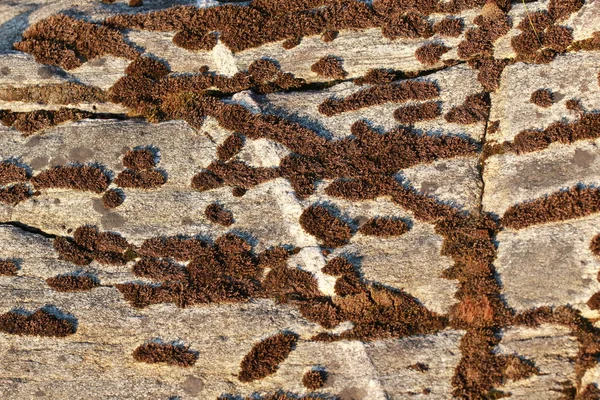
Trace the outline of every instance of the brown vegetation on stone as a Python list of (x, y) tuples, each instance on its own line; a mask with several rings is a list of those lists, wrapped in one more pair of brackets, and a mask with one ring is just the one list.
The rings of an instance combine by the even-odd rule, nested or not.
[(0, 331), (8, 334), (17, 335), (56, 337), (64, 337), (75, 333), (76, 328), (70, 321), (60, 318), (49, 312), (43, 309), (39, 309), (28, 315), (13, 311), (8, 312), (0, 315)]
[(600, 234), (599, 234), (595, 236), (594, 237), (590, 243), (590, 250), (596, 255), (600, 257)]
[(160, 171), (154, 170), (147, 170), (137, 171), (127, 169), (123, 171), (115, 178), (114, 183), (120, 187), (125, 188), (132, 188), (153, 189), (163, 185), (166, 183), (166, 178)]
[(32, 196), (29, 186), (22, 183), (18, 183), (13, 185), (7, 186), (0, 188), (0, 202), (4, 204), (14, 206), (21, 202), (26, 200)]
[(341, 62), (337, 57), (331, 56), (323, 57), (311, 66), (311, 70), (321, 76), (327, 78), (339, 79), (343, 79), (347, 74), (344, 70)]
[(548, 7), (548, 12), (551, 17), (556, 20), (563, 20), (569, 17), (569, 15), (579, 10), (584, 4), (584, 0), (550, 0)]
[(435, 43), (429, 43), (418, 48), (415, 52), (415, 56), (420, 63), (431, 66), (436, 64), (440, 62), (442, 55), (448, 52), (451, 48), (441, 44)]
[(578, 120), (571, 122), (556, 121), (543, 130), (524, 130), (518, 133), (514, 138), (512, 142), (505, 142), (500, 145), (501, 150), (513, 152), (519, 154), (542, 150), (548, 147), (554, 142), (568, 144), (581, 140), (595, 139), (600, 137), (600, 115), (593, 113), (584, 113)]
[(589, 51), (600, 50), (600, 31), (598, 31), (593, 33), (591, 38), (575, 41), (571, 44), (571, 50), (578, 51), (582, 50)]
[(465, 124), (472, 124), (478, 122), (486, 121), (488, 117), (490, 108), (491, 107), (489, 95), (485, 92), (467, 96), (462, 105), (454, 107), (445, 115), (446, 121), (454, 123)]
[(229, 226), (233, 224), (234, 220), (231, 211), (225, 210), (223, 206), (217, 203), (213, 203), (207, 206), (204, 213), (207, 219), (214, 223), (217, 223), (224, 226)]
[(157, 363), (164, 363), (175, 366), (184, 367), (189, 367), (195, 364), (198, 358), (198, 354), (188, 349), (190, 348), (179, 345), (153, 342), (149, 342), (137, 347), (132, 353), (133, 357), (136, 361), (152, 364)]
[(304, 374), (302, 379), (302, 383), (307, 389), (312, 390), (316, 390), (322, 388), (325, 384), (327, 380), (327, 373), (324, 369), (315, 368), (317, 369), (312, 369), (308, 371)]
[(475, 18), (473, 22), (479, 26), (469, 29), (465, 34), (465, 38), (458, 46), (458, 56), (463, 59), (469, 59), (479, 57), (493, 57), (493, 43), (502, 36), (508, 33), (510, 29), (510, 25), (507, 17), (501, 9), (493, 2), (489, 2), (485, 5), (490, 7), (488, 10), (482, 10), (482, 14)]
[(137, 261), (131, 271), (137, 276), (152, 279), (158, 281), (168, 281), (185, 280), (187, 276), (185, 269), (181, 266), (174, 263), (166, 259), (163, 259), (143, 256), (141, 260)]
[(423, 102), (425, 103), (412, 104), (398, 108), (394, 113), (394, 118), (399, 122), (403, 124), (413, 124), (420, 121), (434, 119), (441, 115), (441, 107), (439, 103), (435, 102)]
[(107, 98), (106, 92), (96, 87), (90, 86), (75, 82), (66, 82), (55, 84), (30, 86), (22, 87), (9, 87), (0, 89), (0, 100), (9, 101), (14, 101), (33, 102), (43, 104), (55, 104), (66, 105), (84, 103), (105, 102)]
[(462, 32), (464, 28), (463, 21), (458, 18), (446, 17), (433, 25), (433, 32), (442, 36), (451, 37), (458, 37)]
[(244, 143), (243, 138), (239, 135), (234, 133), (228, 137), (222, 144), (217, 147), (217, 157), (222, 161), (226, 161), (238, 153), (243, 147)]
[(368, 235), (382, 237), (388, 237), (399, 236), (409, 231), (409, 227), (407, 223), (401, 219), (380, 217), (378, 217), (369, 219), (364, 225), (360, 226), (359, 232), (365, 235)]
[(14, 44), (14, 49), (32, 54), (38, 62), (59, 66), (65, 69), (72, 69), (81, 65), (85, 62), (106, 55), (133, 59), (138, 56), (138, 52), (125, 42), (121, 33), (106, 26), (101, 26), (60, 14), (48, 17), (30, 26), (23, 34), (23, 40)]
[(14, 261), (3, 259), (5, 260), (0, 260), (0, 276), (16, 276), (17, 274), (17, 266)]
[(127, 152), (123, 157), (122, 164), (127, 168), (138, 171), (147, 170), (154, 168), (156, 164), (154, 155), (152, 151), (148, 149), (139, 149), (137, 150), (132, 150)]
[(71, 292), (84, 291), (89, 290), (95, 287), (99, 284), (96, 279), (90, 276), (86, 275), (78, 275), (66, 274), (64, 275), (60, 275), (46, 279), (47, 284), (54, 290), (60, 292)]
[(99, 232), (95, 226), (81, 226), (74, 231), (74, 240), (64, 237), (56, 237), (54, 240), (54, 248), (59, 254), (60, 258), (71, 262), (77, 265), (88, 265), (93, 259), (102, 264), (123, 265), (127, 262), (126, 253), (131, 247), (124, 238), (114, 233), (108, 232)]
[(124, 201), (124, 199), (122, 195), (117, 191), (113, 189), (109, 189), (104, 193), (102, 199), (103, 206), (109, 209), (111, 208), (115, 208), (121, 205)]
[(93, 117), (94, 114), (82, 110), (67, 108), (61, 108), (57, 110), (37, 110), (25, 112), (13, 112), (9, 110), (0, 110), (0, 121), (3, 125), (12, 127), (23, 133), (23, 136), (28, 136), (44, 129), (69, 121), (78, 121), (82, 119)]
[(90, 191), (96, 193), (101, 193), (106, 190), (110, 182), (108, 176), (99, 168), (93, 166), (83, 165), (68, 165), (66, 166), (57, 166), (43, 171), (32, 177), (31, 181), (36, 189), (61, 188), (85, 191)]
[(554, 98), (553, 94), (550, 90), (544, 89), (538, 89), (532, 93), (530, 98), (530, 102), (540, 107), (546, 108), (551, 106), (554, 102)]
[(592, 296), (587, 302), (588, 307), (593, 310), (600, 310), (600, 292), (598, 292), (593, 295)]
[(373, 86), (350, 95), (343, 99), (326, 99), (323, 103), (319, 105), (319, 112), (327, 116), (332, 116), (336, 114), (391, 102), (400, 103), (412, 100), (422, 101), (438, 97), (439, 93), (439, 89), (434, 83), (426, 81), (409, 81), (411, 80), (398, 83), (392, 83)]
[(391, 71), (384, 69), (370, 69), (364, 76), (354, 79), (354, 85), (361, 85), (368, 84), (372, 85), (377, 84), (384, 84), (392, 82), (396, 78), (396, 74)]
[(304, 210), (299, 220), (300, 224), (305, 231), (319, 239), (325, 247), (338, 247), (347, 243), (352, 235), (351, 229), (347, 224), (336, 217), (326, 208), (322, 206), (314, 205)]
[(27, 181), (27, 173), (26, 169), (9, 161), (2, 161), (0, 164), (0, 187), (11, 183), (22, 182)]
[(546, 197), (514, 205), (508, 208), (502, 218), (502, 224), (513, 229), (521, 229), (534, 225), (571, 219), (578, 218), (594, 213), (600, 212), (600, 189), (590, 187), (576, 186), (568, 190), (556, 192)]
[(503, 70), (508, 65), (509, 61), (507, 60), (499, 60), (492, 57), (482, 57), (480, 58), (472, 59), (468, 61), (469, 66), (479, 71), (478, 76), (478, 81), (481, 83), (485, 90), (491, 92), (497, 90), (500, 86), (500, 81)]
[(242, 382), (250, 382), (256, 380), (262, 379), (276, 372), (279, 366), (289, 355), (295, 346), (298, 338), (296, 334), (280, 332), (257, 343), (253, 346), (249, 353), (245, 356), (240, 365), (241, 370), (239, 374), (239, 380)]

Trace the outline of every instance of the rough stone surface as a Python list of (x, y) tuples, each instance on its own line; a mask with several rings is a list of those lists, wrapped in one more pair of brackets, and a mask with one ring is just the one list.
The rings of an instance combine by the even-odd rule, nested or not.
[[(446, 399), (454, 398), (577, 399), (588, 384), (600, 385), (600, 367), (584, 360), (600, 343), (600, 312), (587, 303), (599, 291), (600, 258), (589, 245), (600, 232), (600, 214), (594, 211), (575, 219), (579, 204), (558, 206), (557, 220), (516, 229), (504, 225), (507, 209), (580, 185), (600, 187), (600, 125), (590, 127), (592, 139), (569, 142), (563, 138), (541, 150), (520, 154), (504, 150), (486, 153), (494, 145), (508, 145), (522, 130), (543, 130), (557, 121), (574, 122), (584, 113), (597, 115), (600, 104), (600, 47), (585, 51), (566, 50), (549, 63), (538, 64), (519, 61), (510, 41), (522, 32), (516, 27), (535, 12), (548, 10), (549, 0), (509, 4), (510, 31), (489, 44), (489, 55), (509, 62), (500, 77), (498, 89), (490, 93), (490, 110), (472, 103), (473, 96), (485, 92), (485, 74), (459, 55), (458, 47), (481, 23), (480, 13), (490, 18), (504, 15), (492, 2), (456, 13), (465, 26), (460, 36), (389, 40), (380, 28), (341, 30), (331, 42), (318, 35), (302, 37), (297, 46), (285, 50), (283, 40), (233, 53), (221, 39), (211, 51), (189, 51), (172, 43), (176, 32), (123, 29), (123, 39), (143, 55), (164, 62), (173, 75), (208, 73), (226, 78), (245, 71), (256, 59), (272, 60), (281, 70), (305, 81), (298, 87), (271, 92), (265, 85), (222, 94), (217, 87), (163, 99), (164, 103), (193, 105), (186, 115), (173, 116), (163, 108), (137, 110), (109, 101), (65, 105), (91, 113), (93, 118), (51, 126), (26, 136), (12, 125), (12, 113), (61, 109), (61, 104), (0, 100), (0, 166), (24, 167), (28, 178), (0, 189), (0, 261), (17, 265), (17, 276), (0, 275), (0, 399), (215, 399), (223, 394), (235, 399), (284, 391), (301, 396), (310, 392), (301, 382), (309, 369), (325, 368), (329, 379), (317, 393), (349, 400)], [(288, 282), (287, 293), (270, 298), (254, 293), (245, 302), (200, 304), (179, 307), (167, 301), (135, 309), (118, 289), (124, 283), (159, 285), (157, 281), (133, 274), (143, 241), (154, 237), (185, 236), (213, 242), (227, 234), (239, 235), (251, 246), (254, 255), (281, 245), (291, 253), (282, 265), (269, 265), (259, 279), (283, 265), (304, 279)], [(388, 140), (386, 133), (402, 126), (416, 135), (463, 139), (475, 147), (464, 156), (448, 157), (442, 147), (431, 161), (416, 160), (410, 167), (380, 175), (361, 172), (373, 184), (394, 181), (395, 188), (358, 201), (332, 196), (330, 184), (347, 184), (351, 173), (315, 179), (313, 193), (299, 197), (285, 174), (243, 190), (231, 184), (201, 192), (192, 188), (192, 179), (215, 163), (232, 133), (241, 138), (241, 149), (229, 159), (257, 169), (276, 169), (300, 155), (311, 166), (332, 167), (338, 154), (320, 153), (322, 140), (335, 151), (354, 151), (335, 142), (354, 139), (352, 125), (363, 120), (376, 132), (366, 140), (373, 149)], [(28, 27), (58, 13), (96, 23), (121, 13), (144, 13), (174, 6), (216, 7), (229, 2), (245, 8), (250, 2), (171, 0), (144, 0), (142, 7), (129, 7), (127, 1), (9, 0), (0, 3), (0, 90), (73, 82), (107, 91), (124, 75), (132, 60), (103, 55), (70, 70), (39, 63), (34, 56), (12, 49)], [(319, 105), (329, 98), (342, 99), (375, 86), (354, 84), (372, 69), (386, 69), (397, 81), (431, 81), (439, 90), (439, 97), (422, 101), (388, 102), (328, 116), (319, 112)], [(108, 265), (96, 259), (83, 266), (62, 259), (53, 245), (57, 236), (73, 237), (76, 228), (86, 225), (123, 236), (131, 246), (122, 265)], [(110, 178), (110, 188), (125, 200), (115, 208), (105, 208), (102, 194), (63, 188), (38, 189), (29, 178), (51, 168), (74, 164), (98, 167)], [(297, 344), (271, 375), (248, 383), (239, 381), (240, 363), (258, 342), (282, 332), (297, 334)], [(77, 332), (65, 337), (20, 336), (7, 333), (4, 312), (29, 313), (39, 309), (73, 322)], [(123, 155), (136, 149), (148, 149), (155, 157), (155, 169), (167, 182), (152, 188), (119, 188), (113, 181), (124, 170)], [(188, 346), (199, 358), (188, 368), (137, 362), (131, 352), (151, 339)], [(303, 228), (302, 213), (315, 204), (324, 207), (350, 231), (347, 241), (333, 250)], [(586, 0), (581, 8), (556, 24), (568, 28), (576, 41), (593, 38), (600, 25), (600, 0)], [(217, 112), (189, 123), (182, 119), (202, 110), (198, 95), (206, 95), (261, 116), (263, 121), (229, 130), (222, 126), (240, 123), (240, 116)], [(544, 314), (550, 308), (577, 313), (589, 324), (587, 333), (554, 322), (532, 327), (517, 322), (527, 312)], [(341, 321), (322, 321), (302, 308), (305, 288), (347, 310)], [(420, 105), (429, 100), (440, 105), (440, 116), (403, 126), (393, 117), (399, 107)], [(56, 292), (45, 279), (67, 274), (86, 274), (100, 284), (87, 292)], [(371, 235), (359, 228), (377, 218), (401, 219), (409, 231), (390, 237)], [(524, 379), (512, 380), (492, 362), (515, 356), (540, 371)], [(402, 326), (371, 337), (364, 332), (393, 320), (412, 321), (418, 313), (417, 325), (439, 317), (439, 327), (416, 335), (417, 327)], [(310, 67), (327, 55), (339, 59), (346, 75), (338, 80), (317, 75)], [(408, 139), (404, 152), (363, 157), (357, 152), (347, 157), (364, 167), (386, 156), (404, 159), (413, 151), (426, 153), (417, 140)], [(295, 146), (308, 145), (303, 154), (295, 153), (277, 119), (312, 130), (317, 137), (301, 136)], [(417, 60), (414, 51), (433, 42), (450, 48), (435, 65), (425, 65)], [(210, 222), (203, 211), (215, 203), (232, 213), (234, 223), (227, 227)], [(219, 267), (202, 260), (179, 262), (211, 279)], [(531, 94), (540, 88), (553, 92), (554, 103), (545, 109), (530, 102)], [(340, 256), (353, 265), (340, 277), (324, 272)], [(28, 197), (15, 205), (2, 197), (25, 184)], [(433, 25), (449, 15), (435, 12), (426, 18)], [(448, 122), (450, 111), (473, 123)], [(579, 100), (582, 110), (566, 107), (570, 100)], [(326, 236), (333, 226), (318, 226)], [(171, 288), (187, 290), (182, 280)], [(361, 295), (340, 292), (358, 288)], [(245, 260), (234, 258), (236, 268)], [(370, 317), (378, 321), (364, 327)]]

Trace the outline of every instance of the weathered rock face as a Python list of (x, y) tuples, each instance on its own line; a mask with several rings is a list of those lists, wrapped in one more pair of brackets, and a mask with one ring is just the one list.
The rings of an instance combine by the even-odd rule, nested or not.
[(600, 44), (598, 1), (542, 1), (514, 4), (488, 2), (304, 1), (255, 0), (250, 2), (89, 0), (9, 2), (0, 3), (0, 393), (2, 399), (294, 399), (335, 398), (342, 400), (483, 398), (590, 399), (599, 394), (600, 304), (599, 152)]

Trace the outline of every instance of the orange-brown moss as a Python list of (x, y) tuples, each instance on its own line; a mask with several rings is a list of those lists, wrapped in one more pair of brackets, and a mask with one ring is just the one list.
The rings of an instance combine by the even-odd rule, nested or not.
[(267, 338), (259, 342), (253, 346), (249, 353), (245, 356), (240, 365), (239, 380), (243, 382), (250, 382), (256, 380), (262, 379), (276, 372), (279, 366), (288, 356), (294, 348), (298, 339), (297, 335), (290, 333), (282, 333), (282, 332)]
[(321, 388), (326, 385), (327, 377), (327, 372), (323, 369), (319, 368), (315, 368), (308, 371), (304, 374), (302, 379), (302, 383), (307, 389), (312, 390), (316, 390)]
[(217, 223), (224, 226), (229, 226), (233, 224), (234, 220), (231, 211), (225, 210), (223, 206), (217, 203), (213, 203), (207, 206), (204, 213), (207, 219), (214, 223)]
[(442, 55), (448, 52), (451, 48), (441, 44), (435, 43), (429, 43), (418, 48), (415, 52), (415, 56), (420, 63), (430, 66), (434, 65), (440, 62)]
[(185, 347), (180, 345), (153, 342), (149, 342), (137, 347), (132, 353), (133, 357), (136, 361), (152, 364), (157, 363), (164, 363), (175, 366), (184, 367), (189, 367), (195, 364), (198, 358), (198, 354), (194, 351), (190, 351), (189, 347)]
[(18, 335), (54, 337), (64, 337), (75, 333), (76, 329), (74, 324), (70, 321), (59, 317), (43, 309), (39, 309), (28, 315), (19, 312), (11, 311), (0, 315), (0, 331), (7, 334)]
[(462, 20), (458, 18), (446, 17), (433, 25), (433, 32), (439, 35), (449, 37), (459, 37), (465, 27)]
[(23, 40), (14, 44), (14, 49), (32, 54), (38, 62), (60, 66), (65, 69), (73, 69), (88, 61), (107, 55), (132, 59), (138, 57), (138, 52), (125, 42), (121, 33), (106, 26), (101, 26), (64, 15), (58, 14), (46, 18), (30, 26), (23, 34)]
[(407, 223), (400, 219), (380, 217), (372, 218), (359, 228), (359, 232), (365, 235), (368, 235), (382, 237), (388, 237), (399, 236), (409, 231), (409, 227)]
[(111, 208), (115, 208), (119, 206), (124, 202), (124, 198), (122, 194), (116, 190), (112, 189), (110, 189), (104, 192), (102, 199), (103, 206), (109, 209)]
[(3, 125), (12, 127), (23, 133), (23, 136), (29, 136), (37, 132), (59, 124), (71, 121), (78, 121), (82, 119), (93, 117), (93, 113), (76, 109), (65, 108), (61, 108), (57, 110), (38, 110), (26, 112), (13, 112), (9, 110), (0, 110), (0, 121)]
[(89, 290), (99, 285), (98, 281), (92, 277), (88, 275), (78, 275), (67, 274), (63, 275), (60, 275), (46, 279), (46, 283), (54, 290), (60, 292), (73, 292), (84, 291)]
[(303, 229), (310, 234), (316, 237), (323, 243), (325, 247), (338, 247), (347, 243), (352, 235), (350, 227), (338, 218), (331, 214), (329, 210), (323, 206), (313, 205), (303, 211), (299, 221)]
[(544, 89), (538, 89), (532, 93), (530, 98), (530, 102), (540, 107), (546, 108), (551, 106), (554, 102), (554, 98), (553, 94), (550, 90)]
[(513, 229), (522, 229), (533, 225), (566, 220), (585, 216), (593, 213), (600, 212), (600, 189), (590, 187), (576, 186), (567, 190), (554, 193), (546, 197), (514, 205), (508, 208), (502, 218), (502, 224)]
[(398, 103), (405, 102), (409, 100), (417, 100), (419, 101), (432, 99), (439, 95), (439, 89), (434, 83), (425, 81), (403, 81), (399, 83), (393, 83), (373, 86), (355, 93), (343, 99), (326, 99), (323, 103), (319, 105), (319, 112), (325, 115), (330, 116), (341, 113), (390, 102)]
[(32, 177), (31, 181), (36, 189), (59, 188), (71, 189), (83, 191), (89, 191), (97, 193), (101, 193), (106, 190), (110, 182), (109, 177), (99, 168), (93, 166), (83, 165), (69, 165), (65, 166), (57, 166), (43, 171)]
[(17, 265), (13, 260), (9, 260), (3, 259), (5, 260), (0, 260), (0, 276), (16, 276), (18, 270)]
[(341, 60), (339, 58), (332, 56), (323, 57), (311, 66), (311, 70), (321, 76), (327, 78), (339, 79), (343, 79), (347, 74), (343, 68)]
[(420, 121), (434, 119), (441, 115), (441, 105), (437, 102), (425, 102), (416, 104), (404, 106), (397, 109), (394, 113), (394, 118), (399, 122), (403, 124), (413, 124)]
[(164, 174), (156, 170), (143, 170), (139, 171), (127, 169), (123, 171), (115, 178), (114, 183), (120, 187), (127, 188), (154, 189), (163, 185), (166, 183), (166, 178)]
[(466, 98), (463, 104), (452, 108), (445, 116), (446, 121), (461, 124), (472, 124), (478, 122), (486, 121), (488, 117), (490, 108), (491, 107), (489, 95), (486, 93), (477, 93), (479, 94), (470, 95)]
[(396, 78), (396, 74), (394, 72), (384, 69), (371, 69), (362, 77), (357, 78), (353, 81), (355, 85), (373, 84), (384, 84), (392, 82)]
[(43, 104), (57, 104), (64, 105), (84, 103), (104, 102), (107, 101), (107, 93), (96, 87), (90, 86), (75, 82), (66, 82), (55, 84), (30, 86), (22, 87), (9, 87), (0, 89), (0, 100), (9, 101), (33, 102)]
[(152, 151), (148, 149), (139, 149), (137, 150), (132, 150), (127, 152), (123, 157), (122, 164), (127, 168), (138, 171), (147, 170), (154, 168), (156, 164), (154, 155)]

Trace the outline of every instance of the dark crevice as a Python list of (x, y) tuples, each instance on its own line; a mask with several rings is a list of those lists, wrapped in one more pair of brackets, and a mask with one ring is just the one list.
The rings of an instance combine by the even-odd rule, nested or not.
[(28, 225), (18, 221), (0, 221), (0, 226), (5, 225), (13, 226), (30, 233), (37, 234), (50, 239), (55, 239), (58, 235), (51, 234), (44, 231), (36, 227)]

